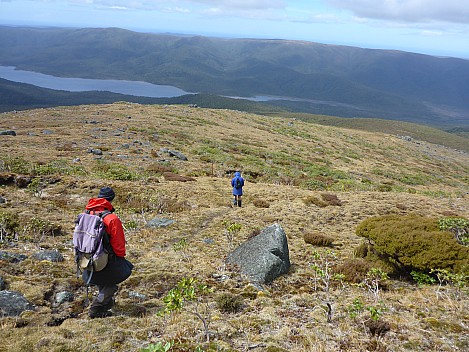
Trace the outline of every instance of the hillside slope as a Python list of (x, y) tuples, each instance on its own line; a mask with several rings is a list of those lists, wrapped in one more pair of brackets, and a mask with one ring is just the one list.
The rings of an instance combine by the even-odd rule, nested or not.
[[(109, 105), (88, 105), (3, 113), (0, 120), (0, 130), (16, 130), (16, 136), (0, 135), (1, 197), (7, 201), (0, 205), (0, 221), (10, 214), (17, 214), (20, 230), (15, 238), (2, 236), (0, 251), (28, 255), (26, 260), (17, 262), (1, 259), (0, 274), (10, 291), (18, 291), (36, 306), (36, 310), (24, 312), (20, 318), (0, 317), (2, 347), (7, 351), (94, 350), (98, 342), (103, 350), (138, 351), (149, 343), (174, 341), (173, 351), (194, 351), (199, 346), (207, 351), (242, 351), (254, 349), (270, 351), (362, 351), (366, 350), (421, 351), (462, 350), (469, 346), (467, 309), (469, 302), (468, 292), (435, 286), (419, 287), (404, 280), (392, 279), (380, 296), (384, 309), (381, 319), (389, 323), (389, 331), (378, 336), (370, 332), (361, 321), (350, 316), (349, 309), (359, 297), (374, 308), (379, 306), (364, 289), (350, 284), (334, 286), (327, 292), (315, 289), (312, 265), (315, 251), (325, 253), (322, 248), (305, 243), (304, 236), (310, 233), (321, 233), (333, 239), (334, 246), (328, 249), (337, 255), (336, 266), (352, 256), (361, 240), (355, 233), (356, 226), (363, 220), (375, 215), (396, 214), (416, 214), (439, 217), (454, 215), (469, 218), (469, 155), (444, 147), (392, 135), (325, 126), (279, 117), (265, 117), (236, 111), (203, 109), (172, 105), (144, 105), (121, 102)], [(89, 320), (83, 307), (85, 290), (76, 276), (70, 239), (75, 217), (104, 184), (116, 189), (115, 207), (126, 228), (128, 259), (135, 264), (134, 274), (120, 287), (113, 318)], [(272, 223), (279, 223), (287, 234), (292, 266), (290, 271), (260, 292), (223, 263), (232, 248)], [(162, 299), (183, 277), (193, 277), (214, 289), (199, 308), (208, 307), (210, 314), (210, 345), (206, 344), (200, 321), (188, 311), (165, 316), (157, 315), (164, 305)], [(230, 179), (234, 170), (241, 170), (246, 180), (243, 208), (231, 208)], [(232, 294), (243, 300), (240, 311), (226, 314), (216, 305), (220, 296)], [(34, 259), (33, 253), (47, 249), (57, 249), (65, 259), (58, 263)], [(36, 176), (35, 181), (26, 188), (11, 182), (10, 175)], [(171, 226), (157, 228), (146, 227), (147, 222), (155, 217), (175, 220)], [(336, 195), (341, 204), (323, 206), (314, 202), (324, 194)], [(327, 322), (323, 306), (327, 300), (333, 304), (333, 321)], [(73, 293), (70, 302), (57, 303), (56, 295), (64, 291)], [(228, 231), (229, 224), (240, 224), (240, 230), (230, 242)], [(181, 152), (188, 160), (171, 157), (168, 150)], [(47, 229), (53, 225), (62, 227), (61, 233), (52, 235)]]
[(135, 80), (176, 86), (186, 91), (231, 96), (244, 96), (269, 95), (301, 99), (301, 102), (277, 101), (277, 104), (292, 106), (298, 105), (301, 111), (349, 117), (378, 117), (403, 120), (442, 126), (468, 126), (467, 113), (469, 109), (469, 60), (442, 58), (396, 51), (374, 50), (297, 41), (271, 40), (228, 39), (199, 37), (187, 37), (138, 33), (115, 28), (103, 29), (45, 29), (0, 27), (0, 64), (57, 76)]

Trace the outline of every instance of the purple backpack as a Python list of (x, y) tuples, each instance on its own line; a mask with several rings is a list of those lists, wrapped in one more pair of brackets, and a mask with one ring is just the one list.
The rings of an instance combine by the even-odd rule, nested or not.
[(77, 265), (77, 273), (84, 270), (95, 271), (101, 271), (107, 266), (109, 255), (112, 251), (109, 241), (109, 236), (106, 230), (106, 227), (103, 221), (104, 217), (112, 213), (108, 211), (104, 211), (94, 215), (86, 212), (79, 215), (77, 219), (73, 236), (73, 242), (75, 250), (75, 257)]

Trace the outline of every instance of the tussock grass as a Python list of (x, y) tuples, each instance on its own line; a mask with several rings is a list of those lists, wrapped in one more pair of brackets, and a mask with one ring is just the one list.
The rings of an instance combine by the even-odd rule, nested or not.
[[(256, 350), (287, 351), (386, 350), (435, 351), (467, 348), (467, 289), (436, 285), (420, 287), (405, 281), (391, 280), (378, 295), (386, 307), (379, 321), (390, 324), (390, 330), (380, 335), (377, 328), (369, 325), (370, 313), (366, 308), (353, 318), (348, 314), (356, 299), (360, 299), (365, 307), (380, 308), (375, 298), (366, 288), (335, 280), (326, 293), (323, 285), (314, 286), (313, 256), (319, 244), (305, 244), (305, 234), (323, 234), (333, 241), (335, 273), (343, 273), (350, 282), (363, 282), (369, 268), (353, 255), (363, 240), (354, 233), (358, 224), (372, 216), (417, 214), (438, 217), (449, 214), (469, 218), (467, 178), (469, 155), (436, 145), (409, 143), (392, 135), (319, 125), (277, 117), (266, 117), (226, 110), (192, 109), (182, 106), (148, 106), (123, 103), (34, 110), (3, 114), (2, 128), (15, 129), (17, 137), (5, 136), (0, 141), (1, 172), (11, 175), (41, 176), (40, 189), (21, 188), (10, 181), (0, 187), (0, 196), (7, 200), (0, 207), (0, 230), (4, 234), (0, 250), (29, 255), (28, 259), (19, 263), (1, 261), (0, 273), (9, 289), (19, 291), (38, 306), (36, 311), (25, 312), (18, 318), (0, 318), (2, 348), (8, 351), (92, 351), (99, 344), (104, 351), (137, 351), (150, 343), (175, 341), (173, 351), (195, 351), (198, 345), (205, 350), (232, 351)], [(126, 228), (128, 259), (135, 264), (135, 271), (129, 279), (120, 285), (114, 316), (103, 320), (89, 320), (83, 305), (86, 290), (76, 277), (70, 241), (75, 217), (104, 184), (116, 189), (115, 207)], [(274, 222), (279, 222), (287, 234), (292, 267), (289, 273), (277, 279), (262, 291), (243, 280), (236, 269), (228, 267), (224, 261), (230, 250)], [(163, 316), (158, 314), (164, 307), (162, 298), (184, 277), (193, 277), (214, 289), (207, 299), (211, 310), (210, 345), (206, 345), (202, 324), (189, 311)], [(240, 170), (246, 179), (242, 208), (231, 208), (231, 177), (234, 170)], [(62, 235), (42, 235), (40, 223), (35, 224), (34, 241), (23, 240), (23, 228), (34, 219), (45, 219), (52, 228), (60, 227)], [(66, 260), (61, 263), (37, 262), (31, 256), (34, 252), (45, 248), (60, 250)], [(57, 308), (53, 303), (53, 294), (64, 290), (74, 292), (74, 301)], [(168, 227), (150, 228), (145, 225), (156, 216), (176, 221)], [(156, 152), (163, 148), (176, 150), (189, 157), (187, 162)], [(326, 302), (332, 303), (332, 323), (327, 323)], [(229, 224), (239, 225), (230, 238), (227, 234)], [(101, 148), (103, 155), (90, 154), (89, 148)], [(169, 173), (196, 181), (183, 182), (177, 177), (166, 177)]]

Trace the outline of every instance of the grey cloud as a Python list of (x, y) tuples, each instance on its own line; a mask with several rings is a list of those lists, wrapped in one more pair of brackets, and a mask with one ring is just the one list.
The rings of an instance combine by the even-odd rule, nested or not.
[(366, 0), (327, 0), (328, 3), (336, 7), (350, 11), (359, 17), (374, 19), (384, 19), (405, 22), (432, 22), (437, 21), (461, 23), (465, 24), (469, 23), (469, 1), (453, 0), (400, 0), (388, 1)]

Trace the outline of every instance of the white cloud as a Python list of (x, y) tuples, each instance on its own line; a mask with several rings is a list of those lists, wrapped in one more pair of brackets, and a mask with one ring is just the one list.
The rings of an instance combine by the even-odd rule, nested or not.
[(278, 9), (284, 9), (286, 4), (284, 0), (187, 0), (186, 2), (198, 3), (211, 5), (213, 9), (214, 8), (222, 8), (235, 9), (250, 10), (255, 9), (255, 10)]
[[(67, 0), (70, 2), (78, 4), (93, 4), (98, 6), (111, 7), (121, 7), (141, 9), (148, 9), (159, 10), (163, 8), (195, 8), (201, 10), (214, 9), (218, 9), (224, 12), (231, 9), (246, 10), (257, 10), (280, 9), (285, 9), (285, 0)], [(52, 1), (50, 0), (38, 0), (41, 1)]]
[(356, 16), (373, 19), (381, 19), (406, 22), (452, 22), (464, 24), (469, 23), (469, 1), (465, 0), (386, 0), (379, 1), (375, 0), (327, 0), (328, 3), (338, 8), (353, 12)]

